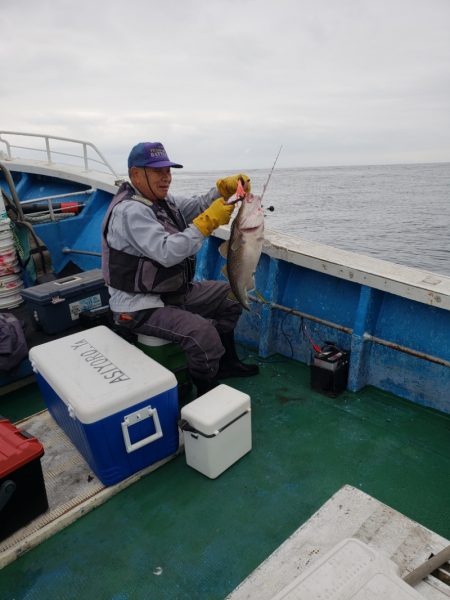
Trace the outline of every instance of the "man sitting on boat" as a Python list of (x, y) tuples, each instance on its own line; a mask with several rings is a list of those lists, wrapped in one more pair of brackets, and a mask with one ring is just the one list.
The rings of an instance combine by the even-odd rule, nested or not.
[(250, 187), (249, 178), (244, 175), (231, 176), (218, 180), (216, 186), (205, 194), (191, 197), (172, 196), (169, 192), (172, 177), (171, 168), (182, 168), (182, 165), (170, 161), (162, 144), (158, 142), (144, 142), (134, 146), (129, 154), (128, 165), (130, 182), (123, 183), (107, 210), (102, 228), (102, 262), (103, 274), (110, 291), (110, 305), (116, 324), (135, 333), (159, 337), (179, 344), (186, 353), (189, 371), (200, 395), (216, 386), (221, 379), (255, 375), (259, 372), (257, 365), (244, 364), (239, 360), (234, 343), (234, 329), (242, 311), (240, 304), (228, 297), (231, 290), (226, 281), (193, 281), (195, 269), (195, 256), (204, 241), (218, 226), (227, 224), (230, 220), (234, 205), (226, 205), (225, 200), (235, 194), (240, 177)]

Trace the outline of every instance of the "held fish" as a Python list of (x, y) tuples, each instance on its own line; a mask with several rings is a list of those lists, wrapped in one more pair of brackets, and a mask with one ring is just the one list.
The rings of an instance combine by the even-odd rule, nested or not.
[[(237, 215), (231, 225), (230, 239), (222, 244), (219, 249), (220, 254), (227, 259), (227, 264), (222, 271), (228, 279), (233, 293), (236, 299), (245, 309), (249, 311), (248, 291), (253, 290), (255, 286), (254, 276), (261, 253), (264, 239), (264, 214), (261, 204), (261, 197), (247, 192), (244, 197), (239, 198), (242, 202)], [(235, 201), (231, 197), (229, 202)]]

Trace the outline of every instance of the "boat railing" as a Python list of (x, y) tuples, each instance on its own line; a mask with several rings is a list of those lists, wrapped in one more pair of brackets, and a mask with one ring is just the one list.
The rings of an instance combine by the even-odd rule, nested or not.
[[(78, 198), (82, 195), (89, 195), (96, 190), (91, 187), (85, 190), (79, 190), (75, 192), (70, 192), (37, 197), (22, 201), (20, 199), (13, 178), (9, 169), (6, 165), (0, 161), (0, 173), (2, 173), (9, 188), (9, 194), (3, 189), (1, 189), (1, 194), (6, 202), (14, 206), (20, 221), (44, 221), (49, 219), (53, 221), (59, 220), (77, 214), (78, 210), (85, 205), (77, 201), (70, 206), (71, 203), (58, 207), (52, 203), (56, 200), (65, 200), (73, 198)], [(34, 209), (26, 215), (27, 207)]]
[[(12, 150), (23, 150), (33, 153), (41, 153), (45, 154), (49, 164), (56, 164), (55, 158), (66, 157), (80, 161), (86, 171), (91, 170), (91, 165), (99, 166), (116, 177), (117, 175), (113, 168), (97, 147), (92, 143), (87, 141), (64, 137), (59, 136), (11, 131), (6, 131), (0, 130), (0, 143), (4, 145), (5, 152), (0, 152), (0, 159), (2, 155), (9, 160), (14, 159)], [(3, 136), (19, 136), (25, 138), (35, 138), (39, 139), (43, 142), (45, 147), (41, 148), (13, 143), (11, 139), (7, 139)], [(70, 146), (70, 149), (76, 145), (80, 149), (77, 153), (67, 152), (55, 148), (56, 144), (61, 142)], [(95, 155), (90, 155), (89, 150)]]
[(73, 203), (69, 203), (64, 206), (56, 207), (53, 203), (55, 200), (60, 201), (74, 198), (78, 198), (83, 195), (90, 195), (96, 191), (92, 187), (85, 190), (48, 196), (32, 198), (21, 202), (22, 209), (27, 213), (27, 206), (35, 209), (27, 215), (28, 220), (35, 221), (40, 221), (49, 219), (53, 221), (59, 220), (77, 214), (78, 210), (86, 205), (78, 201)]

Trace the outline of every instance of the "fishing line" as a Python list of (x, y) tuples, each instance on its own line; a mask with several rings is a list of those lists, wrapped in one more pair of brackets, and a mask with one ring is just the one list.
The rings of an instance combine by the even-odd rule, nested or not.
[(281, 333), (286, 340), (289, 346), (291, 355), (287, 359), (277, 360), (272, 360), (264, 361), (262, 362), (269, 363), (281, 363), (286, 362), (290, 359), (294, 359), (294, 351), (292, 343), (290, 338), (286, 331), (285, 332), (284, 327), (287, 317), (291, 314), (293, 313), (287, 311), (281, 321), (280, 328)]
[[(262, 205), (262, 200), (277, 162), (281, 152), (283, 146), (281, 144), (273, 164), (267, 179), (263, 187), (263, 191), (261, 195), (261, 203)], [(254, 292), (257, 297), (262, 303), (267, 304), (271, 304), (266, 300), (265, 300), (261, 294), (255, 289)], [(271, 206), (265, 209), (273, 212), (275, 207)], [(241, 182), (244, 183), (242, 178), (240, 178)], [(291, 348), (292, 351), (292, 345)]]
[[(291, 342), (289, 338), (283, 329), (284, 322), (289, 313), (286, 313), (281, 324), (281, 330), (289, 345), (291, 350), (291, 356), (283, 359), (277, 359), (273, 360), (269, 359), (264, 359), (258, 356), (257, 359), (259, 363), (266, 364), (287, 363), (290, 358), (293, 358), (293, 348)], [(250, 301), (259, 303), (264, 304), (270, 305), (270, 302), (264, 299), (264, 298), (256, 289), (252, 291), (257, 297), (257, 299), (253, 298), (249, 296)], [(261, 320), (261, 315), (258, 313), (253, 313), (257, 319)], [(247, 356), (250, 357), (250, 355)]]
[(287, 341), (289, 345), (291, 353), (291, 354), (290, 358), (293, 359), (294, 357), (294, 353), (293, 346), (289, 337), (285, 331), (284, 330), (284, 326), (287, 316), (288, 316), (293, 313), (287, 312), (282, 320), (280, 328), (281, 332)]
[[(298, 330), (299, 334), (308, 342), (315, 352), (321, 352), (322, 348), (316, 343), (314, 341), (308, 330), (303, 316), (296, 315), (293, 308), (290, 310), (285, 312), (280, 324), (280, 331), (289, 346), (291, 354), (289, 358), (294, 359), (294, 352), (291, 339), (284, 328), (286, 320), (289, 315), (293, 315), (300, 318), (300, 324)], [(257, 298), (249, 297), (249, 301), (268, 305), (272, 304), (264, 298), (257, 290), (253, 290), (253, 292)], [(263, 362), (285, 362), (283, 361), (266, 361), (259, 359)], [(261, 315), (257, 315), (259, 319), (261, 319)], [(325, 342), (330, 344), (332, 342)]]
[(300, 321), (299, 332), (303, 333), (304, 337), (306, 337), (312, 347), (315, 351), (316, 352), (321, 352), (321, 347), (313, 341), (312, 337), (311, 336), (308, 332), (306, 325), (304, 321), (304, 316), (300, 317)]

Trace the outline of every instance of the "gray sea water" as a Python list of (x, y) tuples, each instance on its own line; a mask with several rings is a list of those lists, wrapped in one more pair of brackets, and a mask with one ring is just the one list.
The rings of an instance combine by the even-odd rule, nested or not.
[[(264, 198), (263, 206), (273, 205), (275, 210), (266, 216), (266, 228), (347, 250), (450, 276), (450, 163), (298, 168), (289, 169), (275, 168)], [(216, 179), (230, 173), (173, 171), (172, 193), (201, 193), (214, 185)], [(246, 171), (252, 182), (252, 192), (260, 194), (271, 169), (268, 169)]]

